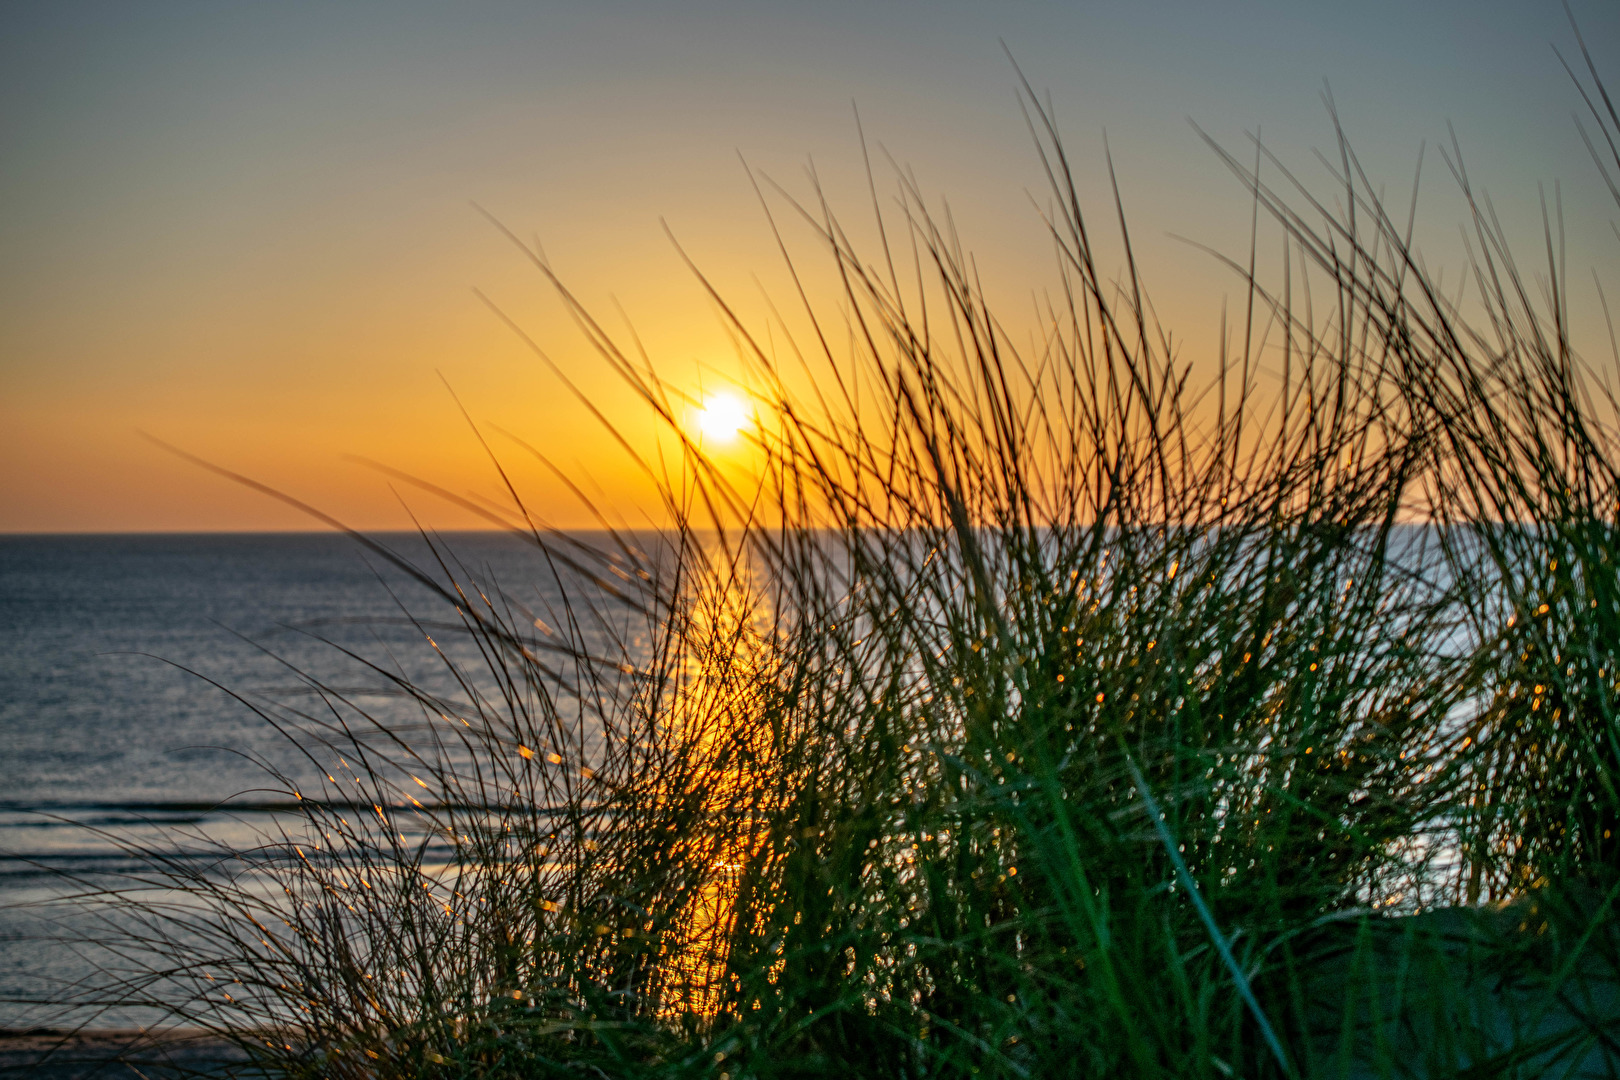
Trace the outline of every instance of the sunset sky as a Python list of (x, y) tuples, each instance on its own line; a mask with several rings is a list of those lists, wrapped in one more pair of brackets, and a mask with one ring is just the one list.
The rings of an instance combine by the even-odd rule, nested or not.
[[(913, 170), (936, 204), (947, 201), (996, 298), (1015, 315), (1052, 278), (1050, 249), (1030, 197), (1043, 187), (1007, 51), (1052, 103), (1100, 219), (1111, 213), (1102, 150), (1105, 131), (1147, 276), (1163, 316), (1193, 352), (1215, 353), (1214, 319), (1236, 283), (1184, 240), (1246, 252), (1250, 203), (1187, 121), (1238, 150), (1256, 127), (1281, 158), (1320, 180), (1311, 150), (1331, 147), (1324, 79), (1366, 167), (1404, 202), (1420, 145), (1427, 139), (1422, 234), (1433, 264), (1455, 260), (1462, 213), (1437, 150), (1452, 123), (1471, 169), (1528, 253), (1540, 245), (1538, 183), (1561, 181), (1576, 306), (1592, 328), (1592, 271), (1620, 290), (1614, 214), (1573, 123), (1579, 99), (1552, 50), (1576, 55), (1563, 8), (1549, 0), (1328, 3), (1169, 0), (972, 3), (199, 3), (61, 2), (0, 5), (0, 532), (289, 529), (315, 527), (297, 512), (164, 453), (143, 432), (291, 493), (364, 529), (410, 525), (385, 476), (352, 460), (362, 455), (460, 492), (496, 493), (495, 479), (446, 382), (553, 521), (579, 525), (585, 513), (495, 427), (523, 436), (610, 504), (633, 508), (646, 493), (600, 428), (474, 293), (479, 289), (523, 327), (610, 416), (645, 422), (575, 331), (542, 278), (474, 205), (543, 248), (570, 288), (617, 326), (620, 304), (665, 376), (700, 397), (724, 389), (739, 367), (718, 317), (660, 223), (749, 318), (789, 290), (748, 166), (807, 196), (807, 162), (852, 221), (868, 210), (853, 104), (870, 142)], [(1620, 4), (1572, 1), (1612, 89), (1620, 89)], [(408, 504), (441, 527), (471, 522), (420, 492)], [(790, 233), (808, 268), (820, 266), (808, 236)], [(723, 438), (733, 402), (707, 421)], [(893, 190), (889, 166), (876, 155), (880, 190)]]

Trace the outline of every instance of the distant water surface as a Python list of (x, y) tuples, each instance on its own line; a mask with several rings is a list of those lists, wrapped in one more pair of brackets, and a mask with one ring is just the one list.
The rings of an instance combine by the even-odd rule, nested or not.
[[(78, 928), (58, 927), (70, 944), (42, 944), (39, 902), (62, 890), (66, 874), (106, 883), (141, 865), (123, 847), (188, 842), (184, 834), (239, 848), (273, 825), (285, 797), (265, 771), (265, 763), (321, 784), (280, 733), (239, 699), (318, 709), (321, 700), (301, 682), (300, 673), (314, 673), (378, 717), (421, 723), (410, 702), (378, 692), (383, 679), (342, 655), (341, 648), (404, 667), (412, 683), (456, 695), (434, 653), (405, 616), (454, 619), (447, 603), (349, 538), (332, 534), (0, 537), (0, 1028), (74, 1020), (29, 1006), (51, 979), (74, 978), (92, 968), (70, 943)], [(444, 537), (465, 573), (554, 620), (561, 593), (543, 558), (507, 535), (473, 532)], [(1398, 530), (1396, 559), (1419, 567), (1427, 530)], [(377, 538), (420, 565), (432, 565), (420, 536), (400, 534)], [(156, 1017), (115, 1009), (92, 1019), (99, 1026), (131, 1026)], [(435, 642), (449, 654), (477, 661), (466, 643), (435, 631)]]
[[(120, 842), (146, 842), (178, 824), (218, 838), (249, 837), (272, 799), (262, 761), (298, 772), (299, 762), (276, 730), (228, 692), (283, 701), (314, 697), (299, 685), (298, 670), (375, 688), (379, 680), (348, 664), (320, 636), (370, 655), (423, 656), (422, 639), (403, 618), (405, 611), (444, 619), (446, 605), (346, 537), (331, 534), (0, 536), (0, 1028), (50, 1019), (13, 1000), (39, 993), (41, 974), (72, 970), (74, 958), (28, 939), (38, 930), (31, 904), (60, 887), (59, 872), (111, 876), (133, 864), (119, 851)], [(481, 577), (542, 604), (554, 594), (532, 551), (502, 534), (448, 536), (449, 546)], [(420, 537), (399, 535), (380, 538), (414, 559), (427, 554)], [(97, 1023), (143, 1022), (146, 1018), (113, 1013)]]

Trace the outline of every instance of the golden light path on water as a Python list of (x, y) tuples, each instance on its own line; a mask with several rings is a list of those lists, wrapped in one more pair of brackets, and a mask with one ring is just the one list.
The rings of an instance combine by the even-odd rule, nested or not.
[[(708, 821), (725, 821), (740, 813), (756, 820), (761, 810), (756, 788), (772, 763), (768, 726), (759, 722), (761, 681), (770, 679), (771, 606), (749, 566), (731, 559), (721, 547), (713, 546), (706, 553), (712, 588), (704, 589), (698, 612), (700, 655), (692, 657), (675, 722), (686, 725), (691, 754), (701, 763), (705, 789), (703, 812)], [(740, 878), (765, 837), (745, 825), (711, 830), (707, 856), (709, 872), (676, 922), (682, 927), (668, 956), (670, 994), (662, 1002), (665, 1014), (712, 1017), (720, 1010), (731, 942), (735, 935)], [(734, 441), (749, 418), (736, 397), (718, 396), (706, 400), (712, 424)]]

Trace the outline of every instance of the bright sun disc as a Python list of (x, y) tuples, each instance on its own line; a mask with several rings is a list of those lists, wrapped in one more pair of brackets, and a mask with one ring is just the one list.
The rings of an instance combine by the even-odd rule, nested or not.
[(749, 418), (743, 402), (733, 395), (721, 394), (709, 398), (697, 416), (698, 426), (705, 437), (722, 442), (732, 442), (739, 433), (749, 426)]

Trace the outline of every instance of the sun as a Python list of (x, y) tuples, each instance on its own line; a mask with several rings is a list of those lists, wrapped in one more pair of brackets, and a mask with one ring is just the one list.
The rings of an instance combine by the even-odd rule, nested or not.
[(697, 426), (705, 438), (722, 443), (731, 443), (752, 424), (744, 402), (732, 394), (722, 393), (708, 397), (696, 415)]

